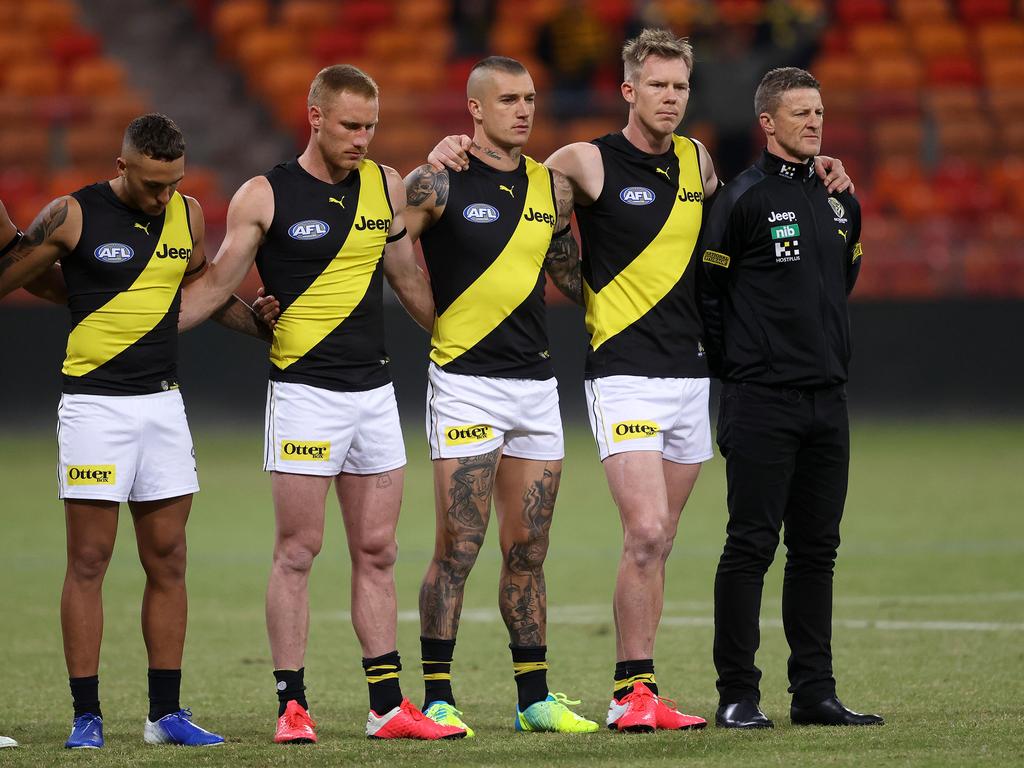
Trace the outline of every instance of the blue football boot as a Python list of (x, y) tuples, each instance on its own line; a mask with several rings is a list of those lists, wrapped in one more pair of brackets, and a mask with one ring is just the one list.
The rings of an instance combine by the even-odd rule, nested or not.
[(102, 717), (87, 712), (74, 718), (72, 730), (70, 735), (65, 743), (65, 747), (69, 749), (96, 749), (104, 746), (103, 728)]
[(164, 716), (154, 723), (147, 719), (144, 728), (144, 741), (149, 744), (169, 744), (185, 746), (210, 746), (222, 744), (225, 740), (221, 736), (210, 732), (194, 724), (191, 720), (192, 714), (189, 709), (182, 709), (177, 712)]

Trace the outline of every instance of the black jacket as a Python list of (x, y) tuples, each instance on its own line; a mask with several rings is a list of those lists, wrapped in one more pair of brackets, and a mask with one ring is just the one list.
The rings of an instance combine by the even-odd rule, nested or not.
[(789, 163), (765, 151), (757, 162), (718, 193), (703, 234), (700, 285), (705, 347), (712, 373), (723, 380), (800, 388), (815, 388), (845, 383), (851, 350), (847, 298), (855, 282), (860, 264), (860, 208), (855, 198), (846, 192), (830, 195), (810, 164)]

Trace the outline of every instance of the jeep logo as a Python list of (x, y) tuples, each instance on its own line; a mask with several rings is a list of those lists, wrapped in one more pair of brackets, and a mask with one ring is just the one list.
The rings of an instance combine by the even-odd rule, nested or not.
[(66, 477), (69, 485), (114, 485), (116, 478), (116, 465), (68, 465)]
[(613, 425), (613, 442), (654, 437), (660, 432), (660, 427), (656, 422), (650, 421), (630, 421), (626, 422), (620, 422)]
[(328, 224), (319, 220), (305, 220), (294, 224), (289, 228), (288, 233), (291, 238), (302, 241), (319, 239), (325, 236), (331, 230)]
[(285, 440), (281, 442), (280, 459), (290, 461), (327, 461), (330, 457), (330, 442), (314, 442)]
[(489, 223), (499, 220), (500, 214), (496, 208), (487, 204), (481, 203), (468, 205), (463, 212), (463, 216), (469, 221), (475, 223)]
[(645, 187), (628, 187), (620, 191), (619, 197), (625, 204), (636, 206), (642, 206), (650, 204), (655, 201), (655, 195), (653, 191)]
[(555, 223), (555, 217), (551, 214), (546, 212), (542, 213), (530, 207), (527, 213), (522, 217), (526, 221), (537, 221), (549, 225), (553, 227)]
[(106, 263), (123, 263), (134, 257), (134, 251), (130, 246), (120, 243), (106, 243), (97, 247), (94, 251), (94, 255), (97, 260)]
[(447, 446), (454, 446), (478, 442), (489, 439), (493, 437), (493, 431), (490, 425), (479, 424), (475, 425), (463, 425), (450, 427), (445, 430), (445, 438)]
[(796, 219), (795, 213), (791, 212), (776, 212), (772, 211), (768, 218), (768, 223), (773, 223), (779, 221), (794, 222)]
[(704, 198), (704, 195), (702, 191), (692, 192), (687, 191), (685, 188), (682, 188), (676, 198), (681, 202), (702, 202)]
[(189, 260), (193, 252), (192, 248), (173, 248), (164, 243), (162, 252), (159, 250), (154, 253), (157, 258), (164, 258)]
[(360, 222), (354, 226), (354, 229), (359, 231), (370, 230), (376, 230), (389, 231), (391, 224), (391, 219), (368, 219), (364, 216), (360, 216)]

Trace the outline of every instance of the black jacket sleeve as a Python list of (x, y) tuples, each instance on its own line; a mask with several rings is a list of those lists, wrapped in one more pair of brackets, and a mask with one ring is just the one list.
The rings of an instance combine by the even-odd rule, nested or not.
[(861, 240), (861, 233), (862, 223), (860, 206), (856, 198), (850, 195), (847, 204), (850, 217), (850, 230), (846, 278), (846, 291), (848, 295), (852, 292), (861, 268), (862, 247)]

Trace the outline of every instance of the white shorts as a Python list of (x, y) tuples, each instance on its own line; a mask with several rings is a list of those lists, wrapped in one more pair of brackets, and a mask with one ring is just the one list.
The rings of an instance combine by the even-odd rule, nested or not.
[(340, 392), (297, 383), (270, 381), (268, 387), (265, 429), (265, 470), (304, 475), (333, 476), (343, 473), (367, 475), (390, 471), (406, 465), (406, 456), (393, 384), (365, 391)]
[(194, 493), (199, 490), (194, 450), (181, 396), (178, 389), (146, 395), (126, 396), (63, 394), (58, 409), (58, 474), (59, 498), (100, 500), (121, 502), (161, 500)]
[(503, 455), (518, 458), (549, 461), (560, 460), (565, 456), (556, 378), (538, 380), (472, 376), (448, 373), (431, 363), (428, 374), (426, 426), (432, 460), (480, 455), (501, 447)]
[(633, 451), (660, 451), (664, 459), (690, 465), (703, 462), (713, 457), (708, 406), (710, 381), (706, 378), (653, 378), (637, 376), (615, 375), (585, 381), (589, 418), (602, 461), (612, 454)]

